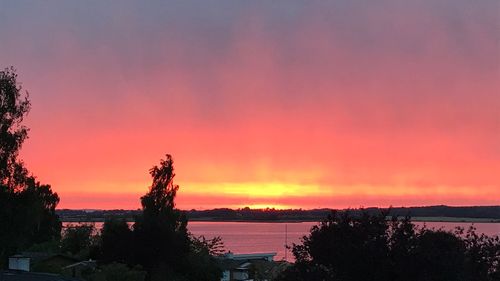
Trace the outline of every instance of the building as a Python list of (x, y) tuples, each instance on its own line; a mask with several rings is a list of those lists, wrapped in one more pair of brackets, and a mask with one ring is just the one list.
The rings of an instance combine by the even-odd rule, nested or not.
[(26, 271), (30, 271), (30, 257), (23, 255), (18, 254), (13, 256), (9, 257), (8, 261), (9, 269), (12, 270)]
[(68, 265), (62, 268), (61, 273), (65, 276), (70, 276), (76, 278), (82, 278), (84, 274), (84, 272), (93, 272), (95, 271), (97, 266), (96, 261), (90, 260), (88, 261), (83, 261)]
[(4, 271), (0, 270), (0, 281), (81, 281), (80, 279), (68, 278), (57, 274), (45, 273), (40, 273), (30, 272), (22, 270), (6, 270)]
[(58, 254), (54, 254), (38, 252), (25, 252), (9, 257), (9, 270), (35, 272), (61, 273), (62, 269), (67, 266), (81, 261), (74, 258), (66, 255)]
[(273, 261), (276, 254), (275, 252), (267, 253), (260, 253), (240, 254), (236, 254), (229, 252), (223, 256), (225, 257), (223, 258), (234, 260), (241, 260), (245, 261), (250, 260), (262, 260)]
[(221, 279), (221, 281), (245, 281), (262, 280), (260, 281), (271, 280), (280, 270), (278, 269), (283, 267), (283, 262), (275, 262), (274, 259), (277, 253), (262, 253), (240, 254), (235, 254), (230, 252), (218, 259), (219, 265), (223, 272)]

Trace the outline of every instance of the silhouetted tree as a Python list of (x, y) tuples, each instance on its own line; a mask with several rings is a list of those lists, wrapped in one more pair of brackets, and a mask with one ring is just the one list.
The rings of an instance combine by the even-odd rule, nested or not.
[(21, 124), (25, 116), (29, 112), (30, 104), (27, 93), (23, 94), (22, 89), (17, 80), (17, 75), (12, 67), (0, 72), (0, 226), (0, 268), (5, 261), (7, 256), (20, 250), (28, 248), (35, 244), (60, 239), (61, 224), (55, 212), (59, 199), (58, 195), (52, 191), (50, 185), (40, 184), (28, 171), (18, 156), (23, 143), (27, 137), (28, 128)]
[(223, 255), (225, 253), (224, 244), (221, 238), (217, 236), (211, 239), (207, 239), (203, 236), (197, 237), (190, 234), (190, 241), (191, 245), (190, 252), (188, 256), (187, 264), (192, 268), (187, 271), (186, 277), (190, 280), (219, 280), (222, 273), (214, 257)]
[[(485, 281), (496, 281), (500, 280), (500, 238), (498, 235), (493, 237), (482, 234), (477, 234), (475, 229), (472, 225), (465, 234), (464, 242), (466, 247), (466, 251), (465, 255), (466, 261), (466, 280)], [(463, 229), (459, 229), (458, 234), (463, 235)]]
[(112, 219), (110, 220), (106, 220), (101, 231), (101, 255), (102, 253), (101, 260), (105, 262), (118, 262), (123, 263), (130, 264), (132, 260), (133, 249), (132, 246), (134, 242), (133, 239), (133, 235), (132, 231), (125, 220), (120, 220)]
[(22, 124), (23, 119), (30, 109), (30, 104), (27, 93), (23, 94), (22, 89), (17, 80), (17, 75), (13, 67), (0, 71), (0, 183), (5, 189), (14, 190), (22, 187), (28, 177), (28, 173), (22, 162), (18, 159), (19, 151), (25, 139), (27, 138), (28, 128)]
[(61, 241), (61, 252), (67, 254), (74, 256), (81, 259), (87, 259), (94, 256), (96, 251), (99, 246), (99, 237), (93, 224), (80, 224), (78, 225), (69, 225), (64, 229), (63, 234)]
[(472, 228), (464, 237), (463, 230), (456, 232), (415, 227), (411, 222), (410, 218), (386, 220), (386, 213), (368, 215), (367, 211), (354, 215), (349, 212), (338, 213), (334, 212), (324, 221), (311, 229), (310, 234), (302, 238), (302, 244), (294, 245), (292, 251), (296, 259), (296, 263), (283, 272), (277, 280), (298, 281), (312, 281), (316, 280), (329, 281), (438, 281), (459, 281), (463, 280), (488, 281), (499, 280), (500, 268), (500, 238), (476, 234)]
[(415, 279), (418, 275), (419, 269), (414, 266), (416, 262), (416, 258), (414, 255), (414, 251), (417, 246), (417, 231), (409, 216), (401, 220), (396, 217), (393, 217), (390, 223), (390, 234), (389, 238), (390, 256), (393, 272), (392, 271), (393, 280), (406, 280), (410, 281)]
[(190, 250), (190, 243), (187, 230), (187, 221), (185, 215), (175, 208), (174, 200), (179, 186), (174, 184), (173, 180), (175, 176), (174, 171), (172, 155), (166, 155), (166, 159), (161, 161), (159, 166), (154, 166), (150, 171), (153, 181), (148, 193), (141, 198), (142, 209), (143, 213), (137, 217), (134, 225), (135, 253), (136, 262), (145, 267), (148, 271), (150, 280), (158, 280), (168, 278), (174, 279), (176, 276), (181, 275), (185, 272), (187, 256)]
[(334, 212), (324, 221), (318, 226), (313, 227), (309, 236), (303, 237), (303, 245), (294, 245), (293, 251), (298, 263), (307, 263), (312, 264), (323, 270), (334, 275), (339, 280), (381, 280), (378, 275), (385, 275), (389, 266), (388, 259), (388, 246), (387, 225), (385, 221), (385, 212), (375, 216), (369, 216), (366, 212), (357, 218), (351, 216), (349, 212), (338, 213)]
[(449, 232), (441, 230), (436, 231), (425, 229), (418, 234), (416, 246), (412, 253), (414, 262), (413, 267), (418, 268), (415, 272), (416, 276), (406, 276), (405, 280), (412, 279), (417, 280), (440, 281), (463, 281), (467, 280), (465, 274), (465, 245), (462, 239)]
[(131, 268), (127, 265), (113, 262), (113, 263), (101, 266), (100, 269), (85, 276), (85, 280), (90, 281), (144, 281), (146, 276), (146, 272), (138, 266)]
[(187, 256), (187, 260), (185, 272), (186, 272), (185, 277), (189, 280), (195, 281), (198, 280), (202, 281), (219, 280), (222, 272), (218, 266), (217, 262), (214, 258), (214, 255), (219, 255), (221, 252), (221, 241), (218, 237), (206, 240), (198, 238), (191, 237), (191, 249)]
[(222, 239), (219, 235), (211, 239), (208, 239), (204, 236), (198, 236), (190, 235), (192, 250), (195, 252), (205, 252), (210, 255), (213, 256), (221, 256), (226, 253), (224, 244)]

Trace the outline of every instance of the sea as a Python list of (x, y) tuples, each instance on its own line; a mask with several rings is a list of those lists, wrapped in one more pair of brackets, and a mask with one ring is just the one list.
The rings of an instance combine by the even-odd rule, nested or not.
[[(298, 222), (286, 223), (282, 222), (278, 223), (250, 222), (212, 222), (190, 221), (188, 226), (189, 231), (194, 235), (199, 236), (203, 235), (207, 238), (212, 238), (218, 236), (222, 238), (226, 250), (235, 253), (267, 253), (272, 252), (276, 253), (275, 260), (283, 260), (292, 261), (294, 260), (290, 249), (287, 250), (286, 245), (291, 246), (301, 242), (301, 238), (309, 233), (311, 227), (317, 224), (316, 222)], [(500, 235), (500, 223), (431, 222), (414, 222), (417, 226), (421, 227), (425, 225), (428, 228), (451, 230), (460, 227), (466, 230), (471, 226), (476, 227), (476, 232), (491, 236), (496, 235)], [(94, 227), (98, 230), (102, 228), (103, 222), (96, 222)], [(64, 227), (72, 223), (64, 223)]]

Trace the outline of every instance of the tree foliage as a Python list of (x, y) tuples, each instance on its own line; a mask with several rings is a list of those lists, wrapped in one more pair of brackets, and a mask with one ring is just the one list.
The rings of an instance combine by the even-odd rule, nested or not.
[(327, 219), (311, 229), (310, 234), (302, 238), (302, 243), (293, 245), (293, 253), (297, 262), (282, 274), (280, 280), (297, 281), (301, 280), (364, 281), (388, 281), (459, 281), (463, 280), (490, 281), (497, 280), (500, 272), (500, 242), (498, 236), (492, 237), (476, 234), (472, 227), (465, 233), (460, 228), (455, 232), (414, 227), (409, 217), (403, 220), (394, 219), (390, 221), (386, 221), (386, 214), (370, 215), (365, 212), (355, 216), (348, 212), (333, 212)]
[(146, 277), (146, 272), (141, 268), (137, 266), (135, 267), (130, 267), (125, 264), (113, 262), (102, 266), (96, 271), (85, 275), (85, 280), (90, 281), (144, 281)]
[(112, 219), (110, 220), (106, 220), (101, 231), (101, 260), (104, 262), (117, 262), (127, 264), (132, 264), (132, 247), (134, 243), (133, 238), (133, 233), (125, 220), (120, 220)]
[(152, 178), (152, 184), (147, 194), (141, 197), (142, 213), (136, 219), (133, 228), (133, 255), (132, 263), (142, 265), (148, 272), (148, 280), (195, 280), (203, 281), (216, 280), (221, 275), (212, 255), (215, 251), (220, 251), (220, 239), (211, 240), (195, 239), (187, 232), (187, 220), (184, 213), (175, 208), (175, 199), (179, 186), (173, 183), (175, 175), (172, 156), (167, 154), (165, 159), (161, 160), (160, 165), (149, 170)]
[(19, 152), (28, 135), (28, 128), (21, 123), (29, 111), (30, 105), (27, 92), (23, 94), (22, 89), (17, 79), (17, 75), (13, 67), (0, 72), (0, 226), (0, 268), (5, 261), (7, 256), (21, 250), (43, 242), (60, 239), (61, 224), (55, 212), (55, 208), (59, 202), (58, 194), (53, 192), (50, 185), (41, 184), (34, 176), (30, 174), (19, 157)]
[(141, 198), (142, 210), (142, 214), (136, 218), (134, 226), (135, 245), (136, 247), (134, 254), (136, 262), (148, 269), (152, 276), (164, 274), (172, 275), (176, 275), (179, 268), (182, 268), (185, 257), (189, 250), (189, 242), (187, 228), (187, 221), (185, 217), (179, 210), (175, 209), (174, 198), (179, 187), (173, 183), (174, 175), (173, 161), (171, 155), (167, 155), (165, 160), (161, 160), (160, 166), (154, 166), (150, 171), (153, 181), (148, 193)]
[(17, 80), (17, 75), (13, 67), (0, 72), (0, 184), (5, 188), (12, 190), (17, 188), (21, 188), (27, 178), (28, 173), (25, 168), (22, 161), (18, 160), (19, 151), (28, 135), (28, 128), (22, 124), (23, 119), (29, 111), (31, 106), (29, 101), (29, 97), (27, 93), (23, 94), (22, 89)]
[[(190, 252), (188, 255), (188, 264), (193, 268), (188, 271), (187, 278), (190, 280), (219, 280), (222, 273), (214, 257), (220, 256), (225, 253), (224, 244), (221, 238), (217, 236), (211, 239), (201, 236), (197, 237), (190, 234), (190, 239), (191, 247)], [(191, 265), (196, 265), (195, 268)]]
[(198, 236), (190, 235), (192, 250), (197, 253), (201, 253), (204, 252), (212, 256), (221, 256), (226, 253), (224, 244), (222, 238), (219, 236), (213, 237), (215, 238), (208, 239), (204, 236)]
[(100, 245), (99, 241), (99, 237), (93, 224), (81, 224), (77, 225), (69, 225), (64, 229), (60, 245), (62, 253), (66, 254), (82, 259), (87, 259), (93, 256), (96, 250)]

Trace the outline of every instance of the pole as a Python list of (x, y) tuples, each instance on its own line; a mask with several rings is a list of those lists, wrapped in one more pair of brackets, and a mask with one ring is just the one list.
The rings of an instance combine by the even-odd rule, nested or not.
[(287, 261), (288, 246), (287, 241), (287, 224), (285, 224), (285, 261)]

